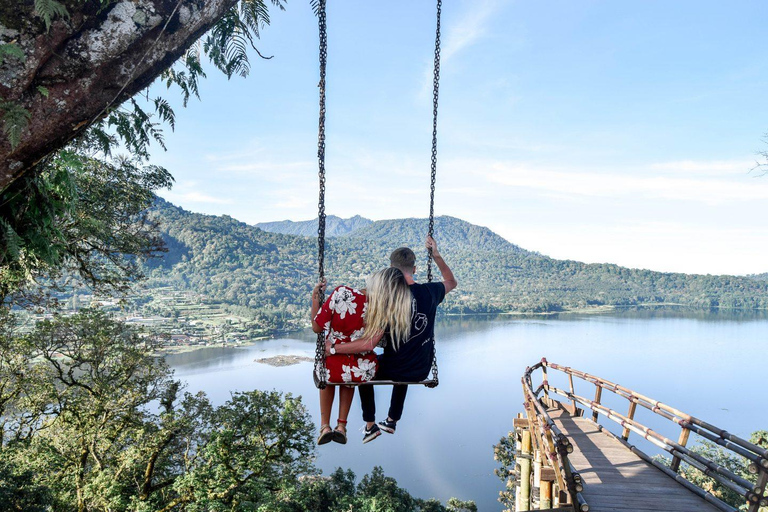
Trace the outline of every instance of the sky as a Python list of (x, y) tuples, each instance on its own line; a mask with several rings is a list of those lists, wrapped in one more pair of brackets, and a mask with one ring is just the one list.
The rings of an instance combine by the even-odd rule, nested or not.
[[(442, 11), (442, 47), (435, 212), (487, 227), (518, 246), (559, 259), (610, 263), (667, 272), (737, 275), (768, 272), (768, 177), (756, 164), (766, 161), (759, 153), (768, 150), (768, 67), (763, 36), (768, 7), (765, 1), (558, 1), (444, 0)], [(176, 132), (166, 134), (167, 151), (155, 150), (152, 163), (165, 166), (177, 179), (174, 188), (160, 195), (189, 211), (230, 216), (250, 224), (281, 220), (307, 220), (317, 217), (318, 29), (308, 0), (290, 0), (284, 12), (272, 9), (270, 26), (264, 28), (257, 46), (270, 60), (253, 59), (250, 77), (227, 79), (208, 65), (200, 97), (183, 109), (178, 94), (155, 84), (150, 93), (168, 98), (176, 108)], [(435, 32), (435, 3), (421, 0), (379, 2), (328, 0), (328, 44), (326, 150), (326, 212), (345, 218), (358, 215), (375, 220), (428, 216), (432, 113), (432, 72)]]

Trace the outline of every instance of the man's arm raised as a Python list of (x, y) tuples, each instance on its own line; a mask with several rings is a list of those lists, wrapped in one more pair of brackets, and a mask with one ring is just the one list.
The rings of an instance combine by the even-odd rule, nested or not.
[(445, 287), (445, 293), (448, 293), (457, 287), (458, 283), (450, 268), (439, 253), (436, 241), (431, 237), (428, 236), (425, 244), (427, 249), (431, 249), (432, 257), (435, 263), (440, 271), (443, 278), (443, 283)]

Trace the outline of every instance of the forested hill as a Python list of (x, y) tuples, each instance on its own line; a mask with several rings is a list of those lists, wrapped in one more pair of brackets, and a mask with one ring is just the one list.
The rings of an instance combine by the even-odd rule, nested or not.
[[(318, 231), (318, 218), (312, 220), (295, 222), (290, 220), (271, 222), (256, 223), (255, 226), (269, 232), (305, 236), (316, 236)], [(331, 237), (347, 235), (363, 227), (370, 225), (373, 221), (362, 217), (358, 215), (345, 219), (329, 214), (326, 218), (326, 236)]]
[[(748, 277), (691, 275), (624, 268), (610, 264), (588, 264), (567, 260), (556, 260), (515, 246), (487, 229), (450, 217), (437, 217), (435, 224), (435, 235), (445, 259), (449, 262), (460, 283), (458, 290), (448, 296), (443, 311), (455, 313), (525, 311), (538, 312), (599, 305), (678, 304), (700, 307), (768, 308), (768, 282)], [(160, 223), (169, 251), (163, 259), (150, 262), (147, 293), (151, 295), (153, 287), (163, 286), (196, 291), (212, 300), (251, 308), (270, 318), (305, 318), (310, 290), (317, 277), (317, 238), (268, 232), (225, 216), (218, 217), (191, 213), (159, 199), (152, 213)], [(419, 256), (417, 280), (426, 281), (425, 254), (421, 249), (427, 228), (427, 219), (405, 219), (373, 222), (347, 236), (327, 239), (326, 272), (331, 287), (344, 283), (363, 287), (366, 275), (388, 265), (388, 256), (393, 248), (404, 245), (412, 246)]]

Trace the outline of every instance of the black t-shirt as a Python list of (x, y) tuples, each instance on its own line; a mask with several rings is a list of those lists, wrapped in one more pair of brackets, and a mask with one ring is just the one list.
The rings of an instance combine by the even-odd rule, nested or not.
[(434, 347), (434, 324), (437, 307), (443, 300), (445, 296), (445, 287), (442, 282), (421, 284), (417, 283), (410, 285), (412, 296), (412, 314), (410, 335), (407, 341), (401, 342), (396, 352), (393, 347), (391, 342), (386, 345), (379, 362), (380, 367), (376, 377), (385, 380), (410, 381), (420, 381), (426, 379), (432, 366)]

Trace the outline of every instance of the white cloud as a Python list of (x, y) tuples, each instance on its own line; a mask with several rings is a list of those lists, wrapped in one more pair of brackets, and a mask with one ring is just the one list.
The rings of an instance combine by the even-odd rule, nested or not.
[(229, 199), (219, 198), (199, 192), (193, 191), (183, 193), (167, 192), (162, 194), (165, 198), (167, 200), (175, 204), (183, 205), (189, 203), (223, 204), (231, 204), (233, 200)]
[[(440, 62), (442, 68), (459, 53), (475, 44), (486, 36), (488, 32), (487, 25), (502, 4), (502, 0), (477, 0), (479, 1), (468, 2), (466, 11), (456, 16), (455, 22), (448, 26), (443, 25), (443, 38), (441, 43)], [(432, 90), (434, 66), (431, 61), (425, 69), (421, 95), (425, 96)]]
[(463, 50), (473, 45), (487, 34), (487, 24), (503, 3), (498, 0), (484, 0), (468, 3), (469, 10), (464, 14), (456, 17), (457, 21), (447, 28), (445, 39), (441, 53), (441, 65)]
[[(768, 200), (768, 183), (760, 183), (758, 187), (752, 177), (742, 172), (722, 173), (723, 165), (718, 163), (691, 165), (677, 165), (677, 169), (690, 173), (697, 169), (704, 171), (696, 177), (678, 177), (659, 174), (655, 165), (644, 168), (627, 169), (623, 174), (593, 172), (580, 169), (557, 168), (502, 162), (478, 164), (486, 179), (493, 184), (537, 190), (544, 194), (554, 194), (572, 197), (611, 197), (618, 198), (626, 196), (717, 204), (736, 201), (759, 200)], [(735, 163), (728, 168), (739, 168)]]
[(747, 174), (749, 170), (753, 168), (755, 164), (753, 161), (745, 160), (700, 161), (686, 160), (682, 161), (676, 161), (659, 163), (650, 165), (649, 168), (657, 171), (667, 171), (675, 173), (680, 173), (711, 176), (720, 175)]

